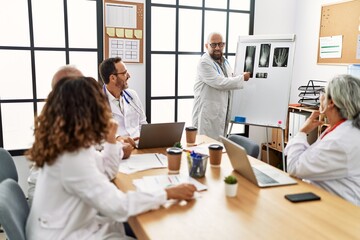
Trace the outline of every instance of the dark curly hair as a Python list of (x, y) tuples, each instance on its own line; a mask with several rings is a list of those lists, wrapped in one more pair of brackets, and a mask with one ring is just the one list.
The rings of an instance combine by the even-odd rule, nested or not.
[(92, 145), (101, 143), (109, 131), (109, 121), (112, 116), (106, 97), (95, 79), (87, 77), (72, 77), (61, 79), (49, 95), (45, 105), (41, 113), (35, 121), (35, 131), (34, 129), (35, 141), (32, 147), (25, 154), (30, 160), (35, 162), (37, 166), (41, 167), (46, 163), (50, 165), (53, 164), (57, 157), (64, 152), (74, 152), (81, 148), (87, 148)]

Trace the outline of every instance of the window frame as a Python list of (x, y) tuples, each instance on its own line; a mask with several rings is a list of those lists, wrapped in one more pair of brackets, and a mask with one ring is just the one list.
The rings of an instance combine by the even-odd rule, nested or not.
[[(146, 2), (146, 92), (146, 113), (148, 122), (151, 122), (151, 104), (152, 100), (175, 100), (175, 113), (174, 120), (178, 121), (178, 100), (185, 99), (194, 99), (193, 95), (178, 96), (178, 79), (179, 73), (178, 60), (180, 55), (198, 55), (200, 57), (204, 52), (204, 31), (205, 11), (213, 11), (226, 12), (226, 30), (225, 41), (228, 42), (229, 34), (229, 19), (230, 13), (244, 13), (249, 14), (249, 35), (253, 35), (254, 21), (255, 0), (250, 0), (250, 11), (229, 9), (230, 4), (230, 0), (227, 1), (227, 8), (225, 9), (205, 7), (205, 0), (202, 1), (202, 6), (200, 7), (195, 6), (179, 5), (179, 0), (176, 0), (176, 4), (164, 4), (154, 3), (150, 0)], [(151, 46), (151, 8), (154, 7), (174, 8), (176, 13), (175, 40), (175, 51), (152, 51)], [(152, 96), (151, 89), (151, 68), (152, 64), (151, 59), (152, 54), (171, 54), (175, 56), (175, 92), (174, 96)], [(179, 9), (186, 9), (201, 10), (202, 14), (201, 33), (201, 52), (194, 52), (178, 51), (179, 43)], [(225, 45), (224, 54), (225, 57), (231, 56), (235, 56), (235, 53), (228, 53), (228, 45)]]
[[(97, 48), (75, 48), (69, 47), (69, 37), (68, 14), (67, 0), (63, 0), (64, 11), (63, 16), (64, 25), (65, 45), (64, 47), (34, 47), (34, 32), (32, 4), (32, 0), (27, 0), (28, 15), (29, 21), (29, 28), (30, 42), (29, 46), (0, 46), (0, 50), (25, 50), (30, 51), (31, 65), (32, 93), (32, 98), (24, 99), (0, 99), (0, 147), (4, 148), (4, 143), (2, 114), (2, 104), (13, 103), (33, 103), (34, 121), (38, 114), (38, 103), (45, 102), (45, 98), (38, 98), (37, 95), (36, 69), (35, 52), (38, 51), (61, 51), (65, 52), (65, 56), (66, 64), (70, 64), (70, 52), (97, 52), (97, 64), (100, 64), (103, 58), (103, 5), (102, 0), (89, 0), (96, 2), (96, 6), (97, 38)], [(27, 149), (22, 149), (18, 148), (20, 149), (9, 150), (11, 155), (16, 156), (23, 155)]]

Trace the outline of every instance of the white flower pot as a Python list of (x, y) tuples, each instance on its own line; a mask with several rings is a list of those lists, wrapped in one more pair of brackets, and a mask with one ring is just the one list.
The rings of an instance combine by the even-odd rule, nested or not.
[(238, 183), (234, 184), (226, 184), (225, 182), (225, 190), (226, 196), (231, 197), (235, 197), (237, 194)]

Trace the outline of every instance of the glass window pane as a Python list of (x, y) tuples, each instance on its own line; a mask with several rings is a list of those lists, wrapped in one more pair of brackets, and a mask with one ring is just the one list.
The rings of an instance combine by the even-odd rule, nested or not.
[(179, 99), (178, 102), (178, 122), (185, 122), (185, 126), (192, 126), (192, 108), (194, 99)]
[(152, 17), (151, 22), (151, 51), (175, 51), (175, 13), (176, 15), (175, 9), (171, 8), (153, 7), (151, 9), (152, 13), (151, 14)]
[(230, 13), (229, 18), (229, 31), (228, 48), (228, 52), (232, 53), (236, 53), (236, 52), (238, 37), (239, 36), (249, 35), (249, 28), (250, 14), (238, 13)]
[[(221, 8), (226, 9), (227, 7), (227, 0), (206, 0), (205, 3), (205, 7), (216, 8)], [(240, 1), (242, 0), (237, 0)]]
[(26, 99), (33, 98), (32, 87), (32, 81), (31, 60), (30, 51), (20, 50), (0, 50), (0, 62), (1, 70), (0, 87), (0, 96), (2, 100), (7, 99)]
[(51, 90), (51, 82), (54, 75), (57, 70), (62, 66), (66, 64), (65, 52), (55, 51), (35, 51), (35, 56), (36, 76), (37, 98), (46, 98)]
[(152, 0), (151, 3), (167, 4), (171, 5), (175, 5), (176, 4), (176, 0)]
[(234, 66), (235, 68), (235, 58), (237, 57), (233, 56), (228, 56), (227, 58), (231, 67), (232, 67), (233, 71), (235, 71)]
[(0, 44), (2, 46), (30, 46), (29, 35), (29, 26), (28, 7), (27, 0), (18, 0), (16, 1), (1, 1), (0, 14), (0, 33), (1, 31)]
[(64, 22), (64, 15), (63, 0), (52, 0), (50, 1), (32, 1), (33, 18), (34, 34), (34, 45), (37, 47), (65, 47)]
[(194, 6), (201, 7), (202, 5), (202, 0), (179, 0), (179, 5)]
[(153, 123), (174, 122), (174, 118), (175, 114), (174, 109), (175, 111), (175, 100), (152, 100), (151, 103), (151, 123)]
[(230, 0), (230, 9), (237, 10), (245, 10), (249, 11), (250, 9), (250, 1), (252, 0)]
[(152, 63), (151, 72), (151, 96), (174, 96), (175, 92), (175, 55), (163, 55), (153, 54), (151, 59)]
[(200, 10), (180, 9), (179, 12), (179, 51), (192, 51), (201, 52), (201, 41), (202, 15), (202, 11)]
[(200, 55), (179, 55), (178, 60), (178, 95), (181, 96), (187, 95), (192, 95), (194, 94), (193, 89), (197, 71), (197, 65), (200, 59)]
[(204, 41), (206, 44), (208, 36), (211, 32), (217, 32), (221, 33), (224, 39), (222, 40), (226, 41), (225, 36), (226, 38), (226, 13), (224, 12), (210, 11), (205, 11), (205, 22), (204, 27), (205, 25), (204, 36)]
[[(22, 149), (26, 149), (30, 147), (34, 140), (33, 134), (34, 124), (34, 120), (33, 103), (8, 103), (6, 104), (1, 104), (3, 131), (4, 148), (8, 150)], [(18, 116), (21, 115), (21, 117)]]
[(71, 51), (69, 54), (70, 61), (69, 61), (71, 65), (73, 65), (77, 68), (86, 76), (92, 77), (96, 79), (98, 79), (98, 69), (97, 52), (79, 52)]
[[(75, 0), (67, 0), (68, 8), (69, 43), (69, 47), (92, 48), (97, 48), (97, 30), (96, 7), (96, 1)], [(80, 12), (87, 14), (81, 14), (81, 17), (78, 16)]]
[(45, 102), (38, 102), (37, 105), (37, 116), (39, 116), (45, 104)]

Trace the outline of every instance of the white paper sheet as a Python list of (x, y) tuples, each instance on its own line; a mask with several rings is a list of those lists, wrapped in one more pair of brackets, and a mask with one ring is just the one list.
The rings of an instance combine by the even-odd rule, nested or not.
[(205, 155), (209, 155), (209, 152), (208, 147), (213, 144), (218, 144), (222, 146), (223, 146), (223, 153), (227, 152), (226, 151), (222, 143), (217, 143), (213, 142), (213, 143), (200, 144), (196, 146), (188, 147), (184, 148), (184, 150), (189, 152), (194, 151), (197, 153), (199, 153)]
[(161, 175), (149, 176), (145, 176), (141, 179), (137, 179), (133, 180), (133, 183), (136, 187), (138, 191), (147, 192), (152, 192), (157, 191), (163, 189), (167, 188), (166, 187), (178, 185), (182, 183), (190, 183), (194, 184), (198, 192), (199, 191), (207, 190), (207, 186), (201, 183), (187, 175), (183, 175), (179, 174), (180, 175)]
[(119, 167), (119, 172), (127, 174), (129, 174), (137, 172), (155, 168), (167, 168), (168, 163), (167, 162), (167, 158), (165, 155), (156, 153), (154, 153), (149, 154), (141, 154), (131, 155), (129, 159), (125, 160), (122, 160)]

